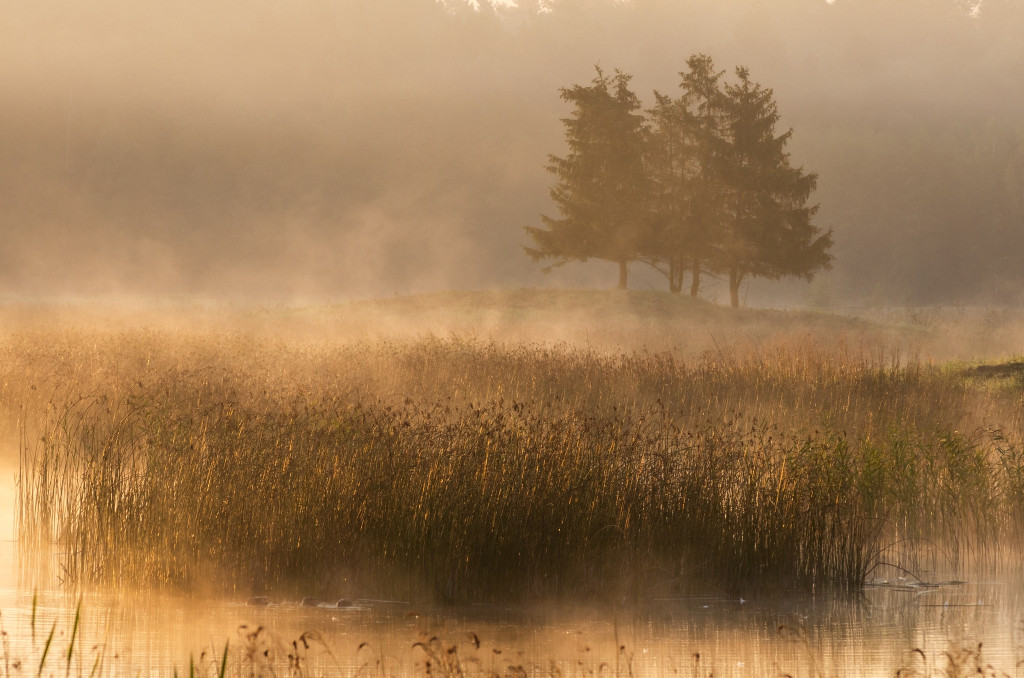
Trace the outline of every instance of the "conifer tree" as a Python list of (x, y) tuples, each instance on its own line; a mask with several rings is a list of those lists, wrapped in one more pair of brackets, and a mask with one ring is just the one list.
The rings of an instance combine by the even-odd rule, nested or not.
[(691, 268), (692, 274), (690, 295), (695, 298), (699, 292), (702, 266), (708, 265), (717, 255), (725, 207), (724, 168), (727, 146), (726, 98), (720, 80), (725, 71), (716, 71), (712, 58), (704, 54), (694, 54), (687, 61), (688, 71), (680, 73), (683, 92), (680, 103), (690, 113), (696, 160), (690, 211)]
[(648, 168), (652, 189), (651, 213), (652, 233), (651, 250), (644, 260), (668, 277), (671, 291), (681, 292), (684, 271), (691, 271), (691, 296), (696, 297), (700, 289), (702, 271), (712, 267), (716, 261), (725, 209), (723, 168), (726, 161), (727, 138), (726, 99), (720, 83), (724, 71), (716, 71), (712, 59), (705, 54), (696, 54), (687, 59), (688, 71), (680, 73), (682, 93), (676, 101), (655, 91), (656, 106), (650, 110), (651, 130), (648, 139)]
[(614, 76), (607, 76), (597, 67), (597, 75), (589, 86), (578, 85), (561, 89), (561, 98), (575, 107), (571, 116), (563, 120), (569, 152), (565, 157), (550, 156), (547, 169), (558, 178), (550, 193), (561, 215), (557, 218), (541, 215), (545, 228), (526, 228), (536, 247), (526, 247), (527, 254), (535, 261), (552, 260), (556, 266), (573, 260), (584, 261), (593, 258), (619, 263), (619, 290), (627, 287), (627, 263), (638, 258), (643, 248), (646, 229), (647, 180), (644, 165), (644, 122), (638, 97), (629, 88), (630, 76), (616, 70)]
[(817, 270), (829, 267), (832, 257), (828, 252), (832, 242), (830, 231), (824, 233), (810, 222), (819, 206), (809, 204), (810, 195), (816, 187), (817, 175), (791, 166), (785, 148), (792, 135), (792, 129), (776, 136), (775, 129), (779, 116), (773, 90), (753, 82), (747, 69), (739, 66), (736, 70), (739, 83), (725, 87), (729, 142), (723, 170), (727, 192), (727, 206), (719, 238), (716, 268), (728, 276), (731, 305), (739, 306), (739, 291), (742, 281), (749, 276), (773, 279), (793, 275), (811, 279)]
[(683, 102), (655, 92), (656, 105), (649, 111), (650, 125), (647, 141), (647, 156), (646, 163), (650, 184), (650, 228), (642, 259), (668, 279), (670, 293), (678, 293), (682, 290), (685, 274), (695, 255), (693, 212), (697, 177), (700, 171), (698, 152), (695, 142), (693, 117)]

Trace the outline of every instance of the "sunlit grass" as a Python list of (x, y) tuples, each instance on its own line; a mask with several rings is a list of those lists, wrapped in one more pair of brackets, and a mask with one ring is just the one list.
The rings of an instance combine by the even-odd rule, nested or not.
[(566, 596), (636, 598), (712, 586), (734, 591), (771, 587), (856, 589), (880, 563), (914, 567), (915, 544), (940, 542), (948, 564), (1012, 529), (1024, 506), (1019, 388), (990, 388), (964, 370), (803, 340), (736, 355), (725, 345), (694, 360), (667, 353), (603, 353), (571, 348), (452, 339), (346, 344), (323, 347), (280, 340), (264, 344), (250, 334), (127, 332), (23, 335), (7, 342), (4, 390), (21, 405), (26, 427), (20, 495), (20, 530), (24, 543), (56, 544), (62, 577), (75, 582), (241, 591), (293, 590), (324, 595), (426, 596), (445, 601)]

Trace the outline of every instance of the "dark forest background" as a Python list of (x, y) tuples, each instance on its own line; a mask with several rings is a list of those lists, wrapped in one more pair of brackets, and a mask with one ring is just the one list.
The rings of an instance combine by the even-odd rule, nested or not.
[[(480, 9), (425, 0), (187, 0), (159, 6), (132, 0), (0, 2), (0, 294), (174, 294), (237, 297), (359, 297), (446, 289), (546, 285), (613, 287), (616, 273), (600, 264), (570, 265), (546, 276), (523, 253), (525, 229), (551, 210), (547, 155), (564, 153), (560, 87), (591, 80), (595, 63), (634, 75), (633, 86), (649, 107), (653, 88), (674, 95), (688, 54), (706, 51), (722, 69), (746, 64), (755, 80), (775, 90), (784, 128), (793, 127), (792, 161), (819, 174), (817, 226), (833, 229), (835, 268), (812, 283), (752, 283), (748, 303), (891, 304), (1024, 304), (1024, 4), (1013, 0), (835, 0), (633, 0), (565, 0)], [(661, 289), (662, 283), (639, 275), (630, 286)], [(711, 286), (705, 296), (723, 298), (725, 288)]]

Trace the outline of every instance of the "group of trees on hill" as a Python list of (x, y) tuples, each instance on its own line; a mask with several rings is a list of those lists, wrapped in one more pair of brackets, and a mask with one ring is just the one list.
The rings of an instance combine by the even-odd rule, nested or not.
[(642, 261), (666, 276), (671, 293), (680, 293), (689, 272), (691, 296), (699, 294), (702, 272), (728, 279), (731, 304), (738, 307), (740, 284), (748, 277), (778, 278), (791, 275), (811, 279), (816, 271), (830, 266), (832, 237), (811, 222), (818, 208), (809, 202), (818, 176), (791, 165), (786, 146), (793, 131), (775, 133), (779, 115), (772, 91), (753, 81), (747, 68), (737, 67), (735, 83), (726, 83), (708, 55), (696, 54), (687, 61), (688, 70), (681, 73), (681, 94), (676, 98), (655, 91), (655, 105), (643, 115), (641, 102), (629, 86), (632, 77), (620, 71), (608, 76), (599, 67), (593, 83), (561, 89), (561, 98), (575, 106), (571, 116), (563, 120), (569, 152), (565, 157), (551, 156), (548, 170), (558, 178), (550, 192), (561, 217), (542, 216), (543, 226), (526, 228), (535, 245), (525, 249), (533, 260), (555, 260), (554, 265), (593, 258), (619, 264), (619, 289), (626, 289), (629, 261)]
[[(634, 77), (628, 85), (644, 102), (637, 112), (653, 127), (654, 88), (678, 99), (678, 73), (694, 50), (713, 55), (725, 82), (737, 82), (732, 65), (750, 65), (752, 79), (772, 88), (782, 116), (777, 128), (797, 130), (786, 146), (792, 162), (820, 175), (811, 202), (822, 205), (813, 222), (832, 231), (833, 270), (805, 286), (797, 278), (743, 283), (739, 297), (754, 306), (816, 303), (826, 306), (1024, 304), (1024, 87), (1024, 12), (1022, 0), (904, 0), (521, 0), (516, 3), (419, 0), (248, 2), (243, 21), (235, 4), (180, 0), (154, 13), (143, 2), (38, 0), (5, 5), (0, 46), (0, 91), (10, 92), (0, 112), (0, 294), (163, 293), (287, 299), (384, 296), (447, 289), (538, 285), (538, 265), (521, 253), (524, 243), (538, 248), (521, 227), (542, 226), (538, 214), (563, 217), (547, 194), (557, 177), (541, 170), (549, 154), (568, 155), (562, 123), (574, 107), (558, 97), (559, 87), (591, 84), (596, 54), (612, 77), (615, 64)], [(559, 288), (614, 284), (614, 263), (564, 265), (545, 281)], [(629, 264), (629, 287), (665, 286), (659, 274), (637, 260)], [(728, 295), (705, 261), (700, 272), (701, 296)], [(689, 266), (683, 272), (683, 295), (692, 284)]]

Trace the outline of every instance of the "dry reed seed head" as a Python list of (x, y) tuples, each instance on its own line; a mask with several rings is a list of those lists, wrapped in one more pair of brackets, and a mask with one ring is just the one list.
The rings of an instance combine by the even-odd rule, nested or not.
[[(261, 559), (277, 581), (303, 575), (302, 558), (323, 562), (334, 538), (348, 539), (347, 552), (403, 554), (406, 563), (380, 559), (387, 567), (437, 567), (440, 582), (450, 566), (428, 554), (455, 547), (469, 552), (460, 576), (470, 567), (493, 573), (472, 585), (496, 588), (522, 578), (525, 550), (511, 551), (505, 545), (519, 542), (544, 555), (544, 566), (560, 572), (573, 557), (605, 557), (617, 563), (629, 549), (661, 539), (654, 530), (691, 530), (690, 549), (729, 539), (749, 550), (717, 551), (726, 578), (781, 569), (779, 552), (801, 542), (782, 527), (810, 506), (841, 506), (849, 515), (825, 514), (825, 524), (803, 524), (805, 550), (837, 537), (827, 521), (875, 520), (876, 512), (898, 507), (909, 513), (953, 499), (924, 497), (928, 487), (891, 481), (938, 468), (950, 478), (944, 487), (967, 487), (989, 495), (1005, 464), (989, 468), (999, 454), (975, 454), (990, 443), (982, 435), (974, 447), (925, 444), (918, 431), (957, 413), (970, 392), (920, 408), (927, 391), (914, 385), (924, 373), (899, 375), (898, 392), (919, 410), (883, 407), (892, 391), (877, 388), (877, 375), (869, 369), (825, 374), (753, 363), (708, 371), (696, 384), (688, 372), (684, 384), (654, 373), (654, 361), (569, 356), (573, 369), (586, 366), (586, 388), (629, 395), (595, 401), (566, 396), (579, 384), (569, 369), (552, 379), (530, 381), (532, 391), (516, 393), (511, 415), (504, 396), (474, 395), (468, 380), (463, 395), (432, 403), (430, 391), (392, 400), (334, 393), (337, 382), (291, 385), (281, 376), (270, 399), (262, 387), (254, 399), (244, 368), (224, 366), (220, 387), (176, 373), (166, 378), (174, 386), (146, 395), (155, 406), (130, 424), (142, 430), (131, 439), (147, 459), (143, 476), (123, 475), (125, 440), (116, 435), (112, 412), (75, 410), (86, 436), (51, 436), (64, 462), (45, 465), (53, 476), (78, 468), (79, 459), (104, 459), (93, 493), (103, 490), (137, 512), (146, 530), (187, 546), (169, 571), (194, 572), (207, 553), (244, 563), (254, 521), (271, 522), (288, 531), (314, 524), (333, 539), (272, 546)], [(823, 382), (844, 390), (854, 411), (844, 419), (852, 433), (837, 433), (815, 400)], [(243, 539), (225, 541), (212, 526), (175, 516), (174, 507), (197, 499)], [(702, 419), (690, 401), (670, 395), (693, 391), (716, 396), (726, 419)], [(536, 371), (531, 354), (519, 350), (480, 370)], [(67, 514), (67, 529), (88, 538), (111, 528), (86, 524), (82, 515)], [(847, 568), (811, 558), (797, 568), (813, 577), (828, 576), (829, 568)], [(259, 514), (239, 510), (258, 488), (270, 488)], [(866, 444), (887, 427), (906, 432), (881, 445)], [(849, 557), (842, 562), (869, 562), (870, 539)], [(785, 476), (789, 493), (783, 510), (782, 495), (768, 480)], [(760, 407), (789, 393), (795, 408)], [(215, 387), (231, 394), (231, 407), (216, 407)], [(559, 524), (559, 539), (543, 539), (536, 531)], [(664, 402), (676, 402), (670, 427), (663, 424)], [(609, 541), (592, 529), (612, 524), (610, 534), (626, 537)], [(413, 386), (415, 375), (398, 373), (390, 382)], [(527, 508), (540, 502), (557, 507), (553, 514)], [(70, 484), (60, 489), (71, 503), (78, 501)], [(143, 562), (159, 562), (163, 557), (155, 548)], [(673, 554), (643, 552), (646, 558), (676, 558)], [(323, 421), (338, 421), (339, 408), (345, 425), (324, 427)], [(727, 518), (721, 524), (705, 521), (717, 512)], [(464, 515), (481, 517), (455, 530)], [(564, 357), (548, 352), (540, 358), (555, 363)], [(367, 382), (358, 382), (362, 394), (373, 393)], [(509, 490), (495, 501), (495, 486)], [(836, 492), (855, 492), (840, 503)], [(623, 368), (632, 375), (622, 387)], [(108, 477), (123, 486), (105, 486)], [(145, 566), (132, 575), (145, 578)]]

